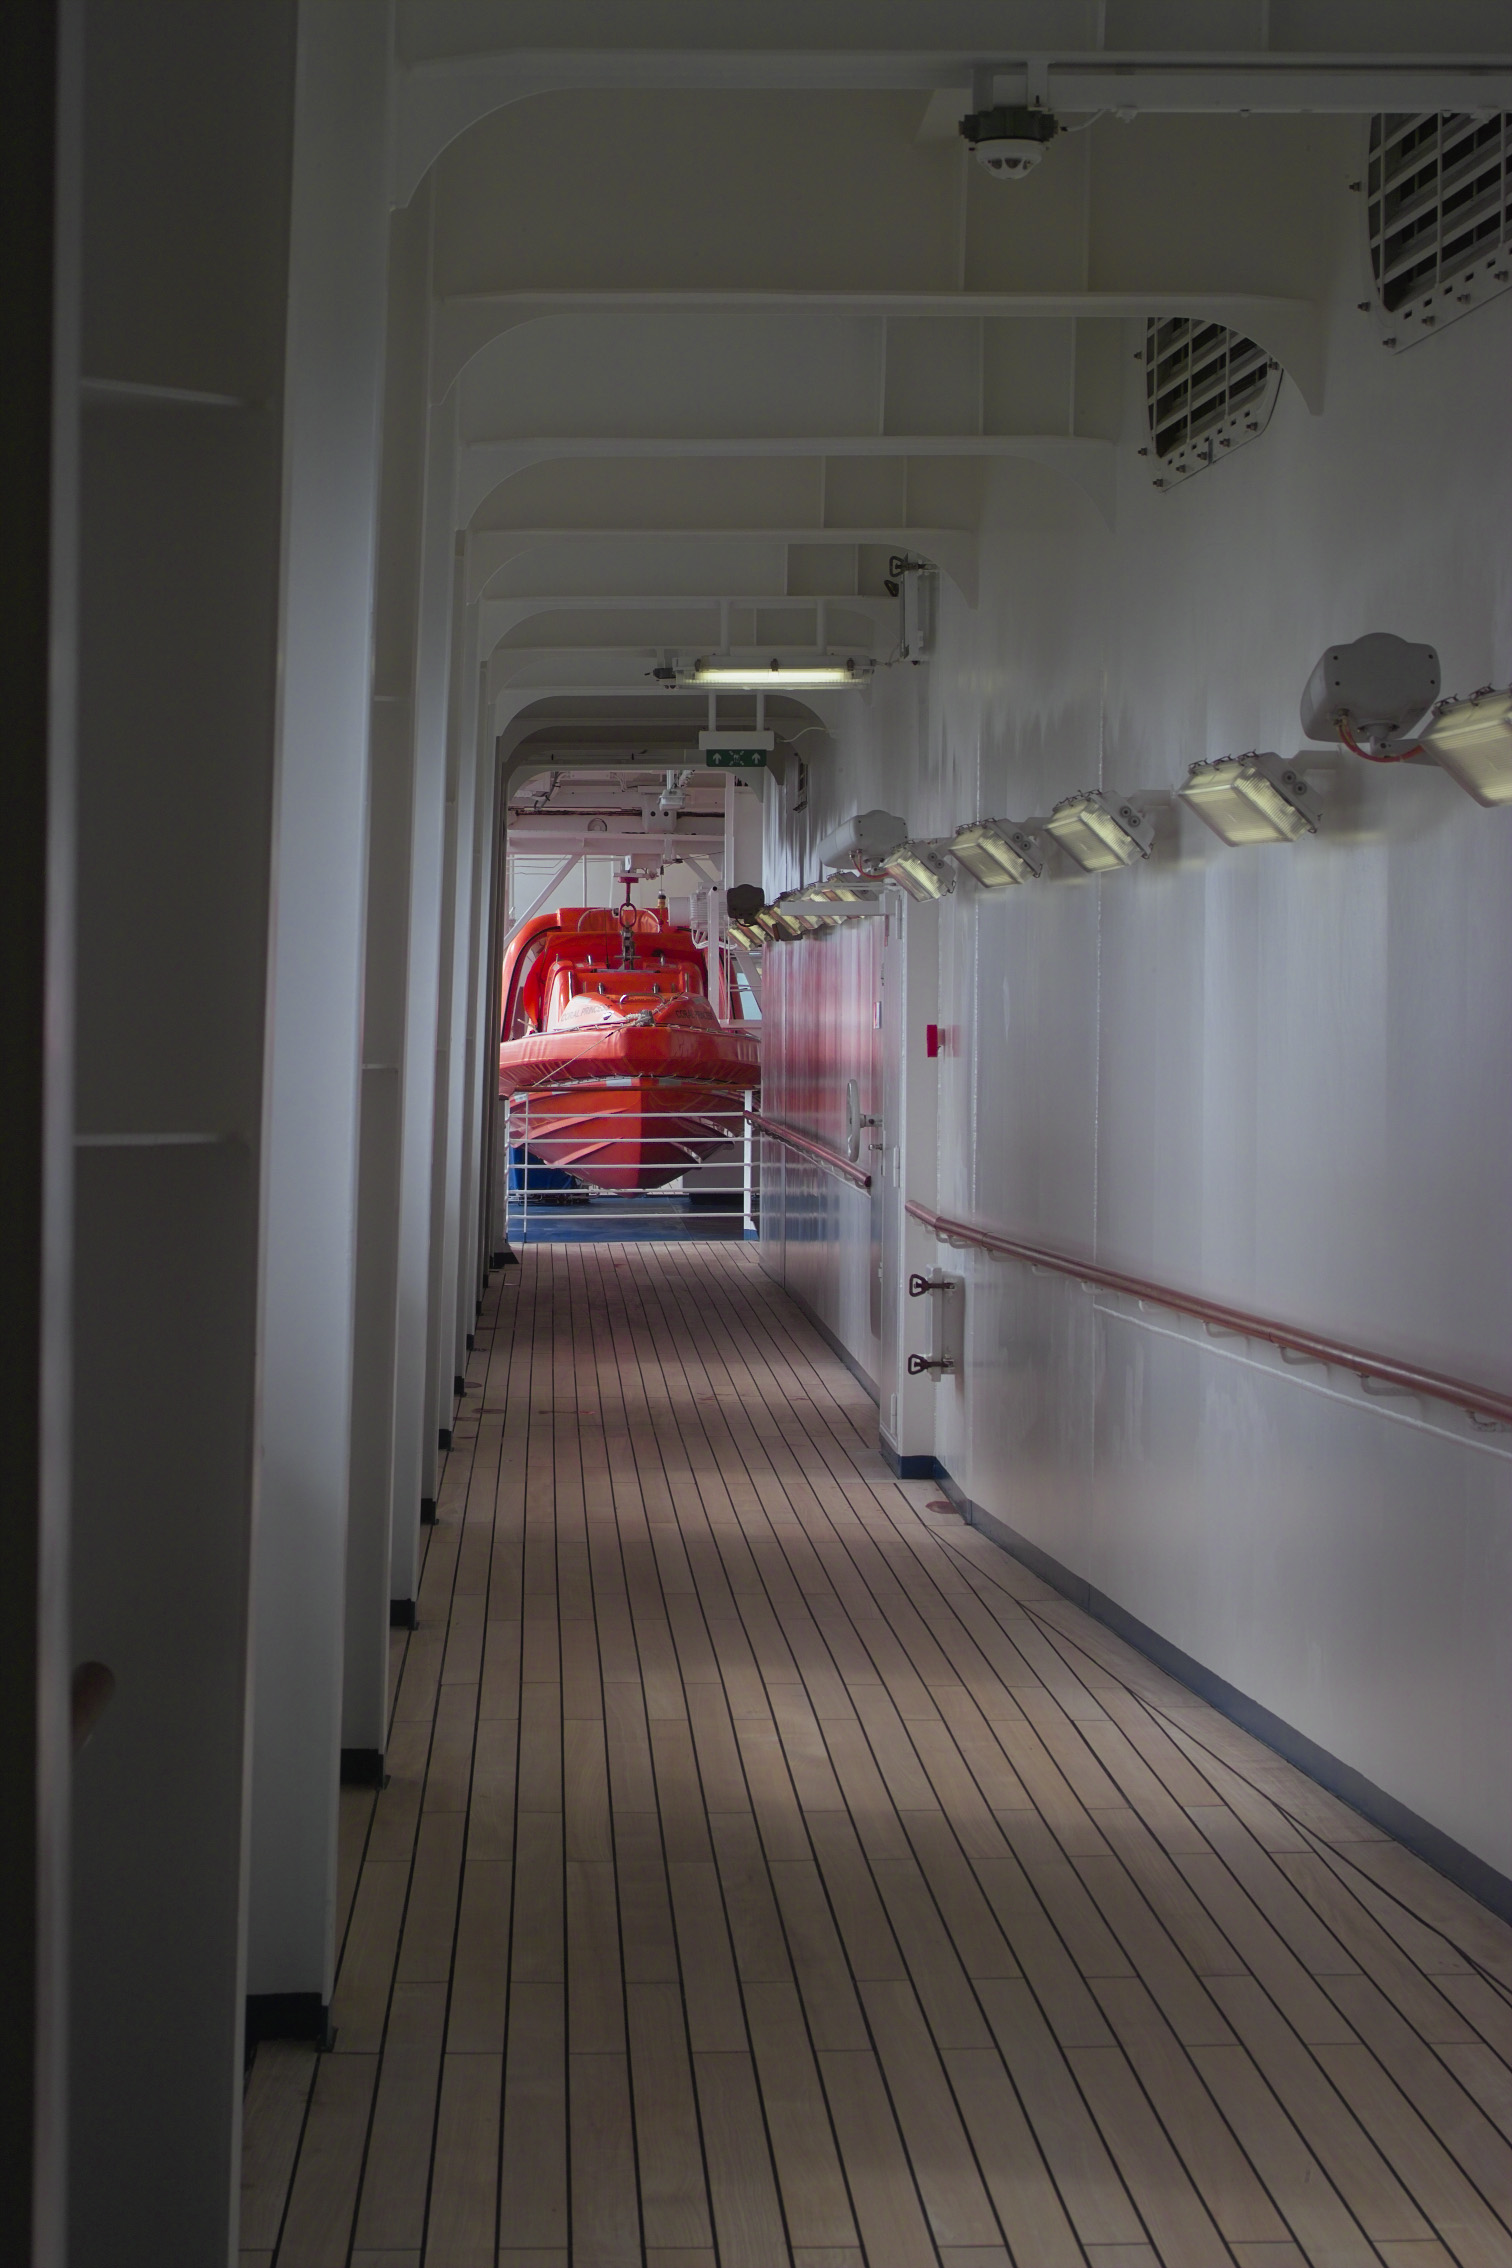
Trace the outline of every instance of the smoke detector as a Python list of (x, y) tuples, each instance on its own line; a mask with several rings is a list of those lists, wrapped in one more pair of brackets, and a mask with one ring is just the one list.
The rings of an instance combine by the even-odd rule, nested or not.
[(998, 106), (974, 111), (961, 118), (959, 130), (982, 167), (999, 180), (1021, 179), (1033, 171), (1061, 127), (1055, 115), (1044, 107)]

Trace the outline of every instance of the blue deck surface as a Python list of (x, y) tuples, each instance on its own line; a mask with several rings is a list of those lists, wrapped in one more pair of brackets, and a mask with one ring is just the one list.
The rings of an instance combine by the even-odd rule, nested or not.
[(734, 1241), (757, 1233), (746, 1229), (742, 1213), (694, 1205), (686, 1196), (651, 1191), (643, 1195), (590, 1196), (587, 1200), (556, 1204), (531, 1200), (528, 1210), (511, 1201), (507, 1218), (510, 1244), (553, 1242), (610, 1243), (624, 1241)]

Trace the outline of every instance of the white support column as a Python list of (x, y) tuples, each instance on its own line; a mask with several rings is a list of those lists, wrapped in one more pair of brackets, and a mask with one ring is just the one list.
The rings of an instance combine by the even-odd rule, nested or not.
[(485, 1042), (481, 1068), (484, 1115), (483, 1148), (479, 1161), (480, 1221), (478, 1244), (480, 1279), (492, 1269), (495, 1252), (505, 1248), (507, 1226), (497, 1186), (496, 1165), (499, 1139), (498, 1044), (502, 1013), (501, 990), (503, 947), (507, 918), (504, 787), (499, 743), (490, 724), (488, 861), (490, 905), (484, 965), (480, 973), (480, 1030)]
[(476, 606), (469, 606), (458, 623), (455, 688), (449, 757), (448, 823), (437, 1056), (436, 1173), (429, 1361), (438, 1438), (450, 1435), (456, 1398), (455, 1383), (461, 1374), (455, 1326), (460, 1255), (463, 1138), (462, 1121), (470, 998), (470, 937), (473, 901), (479, 686)]
[(490, 1046), (488, 1064), (489, 1153), (485, 1162), (487, 1235), (483, 1258), (490, 1268), (510, 1250), (508, 1234), (508, 1108), (498, 1095), (496, 1042), (502, 1026), (502, 974), (505, 946), (510, 927), (507, 840), (507, 790), (501, 746), (496, 758), (493, 836), (495, 910), (488, 980)]
[[(426, 347), (430, 278), (430, 205), (428, 184), (408, 207), (390, 215), (388, 337), (376, 588), (370, 763), (367, 932), (363, 1009), (363, 1059), (347, 1573), (347, 1633), (342, 1742), (354, 1765), (375, 1768), (386, 1743), (394, 1479), (396, 1357), (404, 1059), (408, 985), (415, 739), (415, 664), (420, 568), (417, 534), (424, 488)], [(418, 1523), (418, 1499), (411, 1504), (411, 1528)]]
[(281, 676), (272, 887), (274, 905), (264, 1129), (260, 1414), (253, 1569), (253, 1726), (247, 1982), (250, 1996), (294, 1996), (312, 2013), (328, 2003), (333, 1980), (336, 1842), (348, 1500), (373, 594), (387, 263), (388, 12), (358, 0), (326, 0), (299, 15), (286, 394)]
[(457, 1368), (464, 1371), (482, 1289), (479, 1161), (488, 1118), (483, 1072), (488, 1060), (487, 1027), (490, 1021), (485, 984), (493, 915), (493, 820), (497, 771), (488, 705), (480, 690), (477, 719), (472, 867), (472, 910), (468, 931), (464, 1026), (465, 1050), (461, 1128), (460, 1210), (456, 1312)]
[(372, 704), (366, 960), (363, 1008), (361, 1099), (346, 1598), (346, 1633), (341, 1744), (352, 1768), (376, 1776), (387, 1741), (398, 1217), (405, 989), (404, 951), (409, 890), (412, 733), (410, 702), (402, 696), (375, 694)]
[(495, 1162), (498, 1133), (497, 1051), (501, 1015), (500, 1004), (505, 872), (502, 817), (502, 779), (496, 740), (489, 751), (491, 784), (488, 835), (489, 914), (484, 933), (484, 952), (479, 991), (479, 1030), (484, 1048), (480, 1068), (483, 1113), (477, 1174), (479, 1202), (477, 1249), (480, 1289), (491, 1271), (503, 1224), (497, 1217), (495, 1201)]
[(436, 1426), (426, 1392), (427, 1335), (431, 1303), (433, 1140), (446, 796), (447, 715), (451, 667), (452, 595), (457, 566), (454, 527), (456, 447), (454, 406), (449, 402), (428, 412), (415, 675), (412, 829), (404, 1058), (402, 1079), (397, 1318), (395, 1374), (391, 1596), (412, 1603), (417, 1589), (420, 1506), (425, 1498), (434, 1499), (437, 1467)]
[[(76, 839), (52, 870), (67, 928), (50, 936), (48, 1050), (75, 1078), (70, 1146), (79, 1280), (72, 1297), (71, 1565), (49, 1554), (48, 1578), (66, 1581), (71, 1659), (107, 1665), (114, 1695), (82, 1753), (60, 1759), (68, 1854), (67, 2258), (73, 2268), (235, 2259), (241, 2123), (249, 1590), (259, 1268), (258, 1161), (264, 1090), (269, 838), (273, 814), (290, 191), (298, 11), (292, 6), (77, 5), (58, 10), (64, 250), (80, 228), (83, 373), (65, 306), (56, 362), (53, 569), (80, 566), (77, 636), (65, 613), (51, 622), (51, 700), (76, 752)], [(4, 2258), (34, 2257), (13, 2215), (4, 2216)], [(25, 1735), (18, 1711), (6, 1723), (19, 1756)], [(374, 46), (386, 55), (387, 21), (377, 11)], [(49, 824), (73, 817), (66, 794)]]

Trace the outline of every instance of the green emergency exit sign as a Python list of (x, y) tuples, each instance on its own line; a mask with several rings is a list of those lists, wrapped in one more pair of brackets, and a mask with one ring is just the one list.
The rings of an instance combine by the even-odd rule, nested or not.
[(753, 769), (766, 767), (775, 742), (774, 732), (760, 727), (736, 726), (723, 730), (713, 729), (700, 732), (699, 745), (706, 767), (726, 769)]

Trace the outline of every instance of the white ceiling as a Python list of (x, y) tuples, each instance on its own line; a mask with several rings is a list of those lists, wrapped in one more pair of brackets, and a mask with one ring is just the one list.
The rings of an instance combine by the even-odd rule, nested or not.
[[(668, 656), (730, 643), (894, 651), (898, 609), (882, 588), (892, 551), (926, 555), (972, 604), (983, 493), (1040, 528), (1060, 514), (1111, 522), (1121, 478), (1139, 477), (1127, 358), (1149, 314), (1187, 312), (1259, 339), (1315, 410), (1326, 382), (1321, 311), (1340, 231), (1319, 225), (1357, 174), (1371, 108), (1512, 104), (1512, 22), (1497, 0), (787, 0), (398, 0), (394, 196), (429, 199), (432, 418), (454, 442), (455, 519), (494, 716), (669, 713), (648, 672)], [(989, 179), (954, 132), (976, 76), (1000, 100), (1041, 90), (1070, 126), (1024, 183)]]

